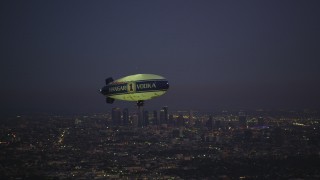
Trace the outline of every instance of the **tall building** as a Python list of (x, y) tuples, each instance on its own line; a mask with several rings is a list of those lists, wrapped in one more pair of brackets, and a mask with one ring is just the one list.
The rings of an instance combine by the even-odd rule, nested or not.
[(134, 114), (131, 116), (130, 117), (132, 124), (133, 127), (138, 127), (138, 116), (136, 112), (135, 114)]
[(126, 126), (129, 124), (129, 112), (128, 108), (125, 108), (123, 111), (123, 125)]
[(144, 120), (143, 115), (144, 115), (143, 111), (144, 113), (143, 108), (144, 107), (142, 107), (138, 108), (138, 112), (137, 110), (138, 116), (138, 127), (143, 127), (144, 125), (144, 121), (143, 123)]
[(174, 121), (174, 117), (173, 114), (170, 114), (169, 116), (168, 123), (170, 126), (174, 126), (175, 125)]
[(247, 118), (245, 113), (241, 111), (239, 113), (239, 126), (244, 128), (247, 127)]
[(159, 124), (158, 119), (158, 114), (156, 110), (154, 110), (153, 113), (153, 123), (154, 125), (158, 125)]
[(168, 122), (168, 108), (169, 107), (165, 106), (160, 110), (160, 124), (167, 124)]
[(121, 109), (119, 108), (112, 108), (112, 124), (113, 126), (117, 126), (121, 125)]
[(149, 115), (148, 111), (144, 111), (143, 116), (143, 126), (148, 126), (149, 124)]
[(160, 110), (160, 115), (159, 124), (165, 124), (165, 113), (163, 109)]
[(191, 109), (189, 112), (189, 123), (190, 125), (194, 125), (195, 121), (194, 123), (193, 111)]
[(162, 109), (164, 110), (165, 118), (165, 122), (168, 123), (168, 107), (166, 106), (165, 105)]

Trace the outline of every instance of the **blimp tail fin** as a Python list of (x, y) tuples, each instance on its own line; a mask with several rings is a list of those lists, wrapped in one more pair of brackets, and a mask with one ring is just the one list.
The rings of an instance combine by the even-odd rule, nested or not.
[(106, 79), (105, 80), (106, 85), (107, 85), (112, 82), (114, 81), (112, 77), (110, 77)]
[(106, 101), (107, 103), (112, 104), (113, 103), (115, 99), (108, 97), (107, 96)]

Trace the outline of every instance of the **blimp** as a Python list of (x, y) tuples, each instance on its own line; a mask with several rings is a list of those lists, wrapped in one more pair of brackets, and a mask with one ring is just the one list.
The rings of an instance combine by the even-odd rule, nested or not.
[(100, 93), (106, 96), (106, 102), (112, 104), (115, 100), (132, 101), (136, 101), (138, 106), (143, 106), (145, 100), (149, 100), (160, 96), (166, 93), (169, 87), (168, 81), (163, 77), (158, 75), (152, 74), (134, 74), (136, 75), (131, 75), (115, 80), (111, 77), (105, 79), (106, 86), (100, 89)]

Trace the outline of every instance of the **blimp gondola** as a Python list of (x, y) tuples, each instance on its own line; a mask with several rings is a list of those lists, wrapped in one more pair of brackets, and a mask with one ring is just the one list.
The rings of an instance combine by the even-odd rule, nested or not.
[(163, 77), (158, 75), (152, 74), (137, 74), (128, 76), (115, 80), (111, 76), (105, 80), (106, 86), (100, 89), (100, 93), (106, 96), (106, 102), (112, 104), (116, 100), (132, 101), (136, 101), (138, 106), (143, 106), (145, 100), (149, 100), (160, 96), (166, 93), (169, 87), (168, 81)]

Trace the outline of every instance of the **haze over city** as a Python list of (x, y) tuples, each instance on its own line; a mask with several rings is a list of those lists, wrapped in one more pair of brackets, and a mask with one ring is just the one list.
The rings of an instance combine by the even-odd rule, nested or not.
[(320, 179), (320, 25), (320, 0), (267, 0), (263, 1), (215, 0), (112, 0), (78, 1), (2, 0), (0, 4), (0, 59), (0, 99), (0, 179), (217, 179)]
[(142, 1), (2, 1), (0, 6), (1, 34), (1, 86), (0, 90), (2, 113), (52, 112), (58, 113), (101, 112), (115, 107), (135, 107), (134, 103), (116, 101), (113, 105), (105, 105), (105, 99), (98, 91), (104, 84), (104, 79), (110, 77), (115, 79), (128, 75), (140, 73), (158, 74), (165, 77), (170, 83), (170, 88), (165, 96), (146, 102), (146, 108), (157, 109), (165, 105), (173, 109), (196, 109), (203, 110), (277, 108), (320, 108), (320, 102), (320, 48), (319, 1), (180, 1)]

